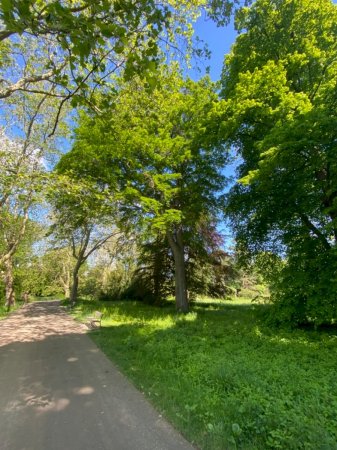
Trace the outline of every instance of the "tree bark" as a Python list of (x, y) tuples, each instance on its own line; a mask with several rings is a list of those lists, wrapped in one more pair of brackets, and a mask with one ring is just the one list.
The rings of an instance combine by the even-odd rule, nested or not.
[(65, 283), (64, 288), (64, 294), (65, 298), (70, 298), (70, 294), (71, 292), (70, 287), (67, 283), (67, 286)]
[(175, 295), (176, 307), (177, 311), (185, 313), (188, 312), (189, 308), (187, 293), (186, 274), (185, 260), (184, 253), (184, 246), (183, 242), (182, 231), (180, 227), (175, 233), (167, 233), (168, 240), (173, 254), (175, 266)]
[(81, 265), (78, 260), (74, 268), (72, 276), (72, 285), (70, 295), (70, 303), (71, 305), (75, 305), (77, 300), (78, 291), (79, 277), (78, 275), (79, 271)]
[(67, 261), (63, 263), (62, 272), (63, 272), (59, 279), (62, 286), (65, 298), (70, 298), (71, 288), (71, 272), (67, 266), (68, 266), (68, 261)]
[(162, 282), (163, 258), (159, 248), (158, 247), (155, 249), (154, 262), (153, 270), (154, 292), (154, 302), (155, 304), (159, 304), (161, 299), (161, 286)]
[(5, 265), (5, 279), (4, 277), (5, 285), (5, 295), (6, 301), (5, 305), (9, 311), (11, 307), (15, 305), (15, 295), (14, 284), (13, 265), (13, 261), (11, 257), (6, 260)]

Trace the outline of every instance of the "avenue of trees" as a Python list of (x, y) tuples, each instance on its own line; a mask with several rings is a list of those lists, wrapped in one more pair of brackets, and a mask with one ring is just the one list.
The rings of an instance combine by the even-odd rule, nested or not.
[[(268, 284), (276, 322), (332, 324), (337, 316), (337, 160), (336, 156), (337, 54), (337, 9), (331, 0), (257, 0), (242, 7), (238, 2), (210, 1), (81, 1), (51, 2), (4, 0), (0, 2), (0, 94), (4, 107), (0, 154), (0, 265), (7, 307), (15, 302), (15, 289), (36, 294), (62, 294), (75, 304), (78, 294), (110, 299), (123, 297), (145, 299), (155, 304), (174, 294), (177, 311), (188, 312), (190, 299), (199, 294), (215, 297), (233, 296), (248, 286), (261, 295), (260, 284)], [(229, 54), (225, 56), (221, 81), (214, 83), (206, 76), (194, 82), (179, 65), (179, 53), (184, 51), (189, 60), (203, 52), (195, 46), (192, 24), (201, 10), (222, 27), (234, 13), (238, 36)], [(231, 224), (236, 246), (231, 252), (219, 229), (224, 220)], [(236, 183), (225, 176), (226, 168), (234, 160), (238, 161)], [(66, 151), (65, 137), (70, 141), (71, 149)]]

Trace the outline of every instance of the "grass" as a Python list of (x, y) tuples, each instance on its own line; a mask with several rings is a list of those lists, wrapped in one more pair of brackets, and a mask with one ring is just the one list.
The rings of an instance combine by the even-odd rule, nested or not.
[(18, 309), (22, 306), (23, 303), (21, 301), (17, 301), (15, 305), (11, 307), (10, 311), (7, 310), (9, 309), (5, 306), (3, 301), (1, 301), (0, 304), (0, 320), (3, 319), (9, 315), (9, 314)]
[(2, 304), (0, 304), (0, 320), (6, 317), (8, 314), (7, 308)]
[(172, 305), (156, 308), (139, 303), (127, 302), (81, 302), (75, 310), (75, 315), (82, 320), (94, 310), (102, 310), (104, 314), (103, 329), (91, 333), (92, 337), (97, 344), (145, 394), (158, 409), (192, 442), (202, 449), (311, 449), (320, 450), (337, 449), (337, 337), (335, 332), (323, 332), (303, 330), (277, 330), (268, 328), (261, 319), (261, 315), (268, 306), (251, 304), (247, 301), (214, 303), (204, 301), (194, 305), (192, 311), (184, 316), (177, 316)]

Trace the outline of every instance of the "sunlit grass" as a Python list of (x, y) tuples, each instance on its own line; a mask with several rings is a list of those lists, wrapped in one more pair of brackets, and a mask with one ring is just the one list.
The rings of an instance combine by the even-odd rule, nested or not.
[(277, 330), (267, 327), (262, 319), (267, 306), (238, 300), (222, 302), (206, 300), (197, 301), (188, 315), (177, 315), (172, 304), (167, 304), (160, 308), (132, 302), (81, 303), (74, 313), (82, 320), (95, 309), (104, 311), (103, 328), (91, 334), (93, 339), (103, 350), (133, 381), (188, 439), (203, 449), (337, 449), (337, 339), (335, 333), (300, 330)]

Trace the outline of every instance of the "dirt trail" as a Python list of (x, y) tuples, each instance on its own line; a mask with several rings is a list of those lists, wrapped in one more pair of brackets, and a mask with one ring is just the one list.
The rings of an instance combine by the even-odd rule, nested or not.
[(86, 326), (76, 322), (63, 311), (58, 302), (41, 302), (28, 305), (14, 313), (8, 318), (0, 322), (0, 450), (147, 450), (192, 450), (192, 446), (186, 441), (156, 412), (139, 391), (135, 389), (95, 345), (86, 334)]

